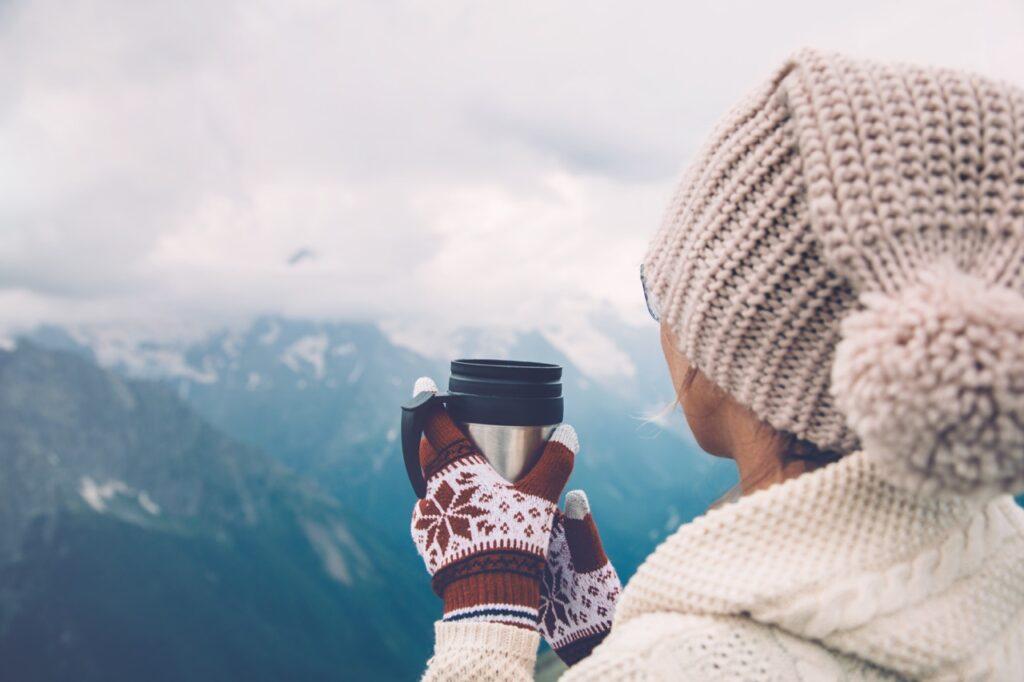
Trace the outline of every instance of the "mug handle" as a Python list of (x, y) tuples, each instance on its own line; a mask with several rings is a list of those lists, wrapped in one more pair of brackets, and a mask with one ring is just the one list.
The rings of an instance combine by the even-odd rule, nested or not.
[(409, 480), (417, 497), (421, 499), (425, 497), (426, 491), (426, 484), (419, 461), (419, 445), (425, 426), (424, 421), (427, 410), (433, 403), (438, 401), (444, 403), (449, 396), (445, 394), (423, 391), (401, 406), (401, 445), (406, 469)]

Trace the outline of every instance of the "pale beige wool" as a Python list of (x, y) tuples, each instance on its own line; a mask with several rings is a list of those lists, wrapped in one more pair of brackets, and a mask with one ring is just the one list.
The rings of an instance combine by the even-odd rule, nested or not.
[(646, 281), (662, 320), (677, 332), (681, 352), (714, 382), (772, 426), (841, 454), (861, 446), (888, 465), (893, 476), (911, 485), (984, 496), (1024, 488), (1024, 194), (1024, 95), (1019, 89), (955, 71), (869, 63), (808, 50), (798, 54), (723, 120), (685, 177), (644, 262)]
[[(627, 582), (606, 640), (565, 675), (564, 680), (1020, 680), (1024, 669), (1024, 513), (1006, 493), (1024, 488), (1024, 97), (1014, 87), (951, 71), (870, 63), (803, 50), (724, 120), (685, 177), (645, 260), (645, 277), (663, 318), (677, 333), (682, 352), (711, 379), (773, 426), (847, 455), (838, 461), (712, 510), (670, 536)], [(529, 680), (532, 674), (539, 634), (501, 624), (438, 623), (436, 647), (425, 680)]]
[[(984, 502), (937, 496), (894, 485), (872, 459), (857, 451), (838, 462), (742, 498), (683, 525), (656, 550), (629, 580), (617, 607), (608, 639), (562, 677), (563, 682), (593, 680), (764, 680), (819, 682), (831, 680), (1019, 680), (1024, 669), (1024, 511), (1007, 495)], [(425, 680), (531, 680), (539, 637), (537, 633), (506, 625), (441, 623)]]

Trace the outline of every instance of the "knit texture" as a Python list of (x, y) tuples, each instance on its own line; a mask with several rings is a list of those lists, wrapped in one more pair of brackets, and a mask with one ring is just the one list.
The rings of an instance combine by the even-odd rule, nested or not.
[[(427, 411), (420, 447), (420, 463), (426, 477), (426, 494), (412, 509), (411, 536), (432, 578), (432, 588), (444, 601), (444, 620), (453, 623), (503, 623), (533, 631), (537, 628), (540, 588), (558, 498), (571, 472), (575, 452), (567, 445), (579, 445), (571, 425), (561, 424), (530, 471), (515, 484), (507, 482), (496, 473), (479, 450), (452, 421), (441, 404), (435, 403)], [(436, 388), (432, 381), (420, 379), (415, 388), (430, 391)]]
[[(569, 670), (563, 680), (618, 679), (702, 679), (869, 680), (903, 678), (946, 680), (1014, 680), (1024, 668), (1024, 512), (1006, 495), (984, 503), (938, 497), (892, 485), (873, 459), (858, 451), (836, 463), (737, 500), (682, 526), (646, 560), (621, 594), (610, 635), (588, 657)], [(440, 640), (430, 679), (458, 679), (468, 657), (482, 676), (503, 674), (509, 656), (522, 658), (525, 649), (492, 650), (488, 668), (471, 632), (462, 629), (465, 641)], [(520, 668), (521, 680), (530, 679), (532, 662)]]
[(817, 645), (795, 637), (778, 629), (765, 626), (740, 617), (712, 617), (672, 614), (650, 614), (628, 630), (624, 629), (600, 648), (597, 654), (579, 664), (562, 677), (563, 682), (590, 680), (687, 680), (715, 682), (755, 681), (759, 682), (892, 681), (906, 679), (890, 671), (885, 671), (857, 658), (828, 651)]
[(858, 452), (834, 464), (760, 492), (709, 513), (682, 528), (649, 557), (626, 588), (618, 605), (612, 633), (647, 613), (663, 611), (705, 615), (749, 615), (750, 619), (850, 654), (885, 669), (916, 678), (983, 673), (983, 679), (1009, 679), (1024, 657), (1024, 512), (1006, 495), (984, 504), (911, 492), (892, 483), (872, 458)]
[(950, 70), (876, 64), (808, 50), (798, 53), (724, 119), (687, 172), (644, 261), (645, 280), (662, 320), (675, 331), (680, 351), (710, 379), (772, 426), (842, 455), (862, 445), (905, 485), (982, 496), (1024, 488), (1024, 96), (1014, 87)]
[(617, 572), (605, 553), (585, 493), (571, 490), (566, 499), (566, 513), (556, 515), (542, 582), (539, 628), (545, 640), (566, 664), (572, 665), (588, 655), (605, 638), (611, 627), (614, 610), (621, 591), (621, 585)]
[(422, 679), (426, 682), (461, 682), (473, 680), (487, 680), (497, 682), (522, 682), (533, 679), (533, 671), (540, 635), (536, 631), (495, 623), (452, 623), (438, 622), (435, 626), (435, 655), (429, 660), (427, 669)]

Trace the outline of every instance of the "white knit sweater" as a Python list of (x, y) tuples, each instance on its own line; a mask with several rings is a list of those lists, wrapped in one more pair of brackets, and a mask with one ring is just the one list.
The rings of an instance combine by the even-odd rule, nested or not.
[[(986, 504), (914, 494), (892, 486), (868, 459), (859, 452), (829, 466), (743, 498), (681, 527), (648, 558), (624, 590), (609, 637), (586, 659), (569, 670), (562, 680), (624, 679), (761, 680), (869, 680), (894, 678), (992, 680), (1024, 679), (1024, 512), (1006, 495)], [(436, 624), (436, 647), (425, 680), (526, 680), (532, 677), (538, 634), (502, 624)]]

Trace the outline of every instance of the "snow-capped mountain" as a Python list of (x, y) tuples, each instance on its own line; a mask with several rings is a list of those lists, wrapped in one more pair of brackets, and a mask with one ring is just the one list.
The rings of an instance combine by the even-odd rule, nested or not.
[[(73, 346), (124, 373), (151, 377), (169, 384), (205, 417), (235, 439), (261, 449), (302, 476), (310, 477), (348, 506), (378, 524), (383, 537), (415, 562), (407, 533), (408, 513), (414, 498), (405, 476), (398, 443), (398, 406), (405, 400), (416, 377), (426, 374), (445, 382), (448, 358), (468, 356), (509, 357), (562, 364), (567, 419), (578, 428), (582, 447), (570, 486), (585, 487), (594, 503), (609, 550), (627, 576), (660, 538), (680, 522), (700, 513), (734, 480), (731, 467), (699, 452), (689, 441), (678, 413), (668, 429), (644, 419), (673, 394), (663, 366), (656, 328), (636, 329), (618, 324), (611, 318), (595, 321), (606, 337), (629, 358), (633, 374), (612, 379), (585, 374), (541, 332), (463, 329), (432, 346), (441, 357), (428, 357), (400, 344), (374, 324), (265, 317), (242, 329), (222, 332), (181, 347), (148, 341), (121, 344), (80, 331), (71, 334), (49, 329), (33, 337), (53, 345)], [(629, 503), (642, 498), (644, 506)]]
[(315, 485), (253, 448), (236, 443), (206, 422), (164, 385), (125, 379), (71, 353), (43, 349), (23, 340), (15, 350), (0, 351), (0, 612), (0, 678), (21, 680), (208, 679), (412, 679), (428, 653), (434, 597), (417, 582), (422, 570), (383, 538), (377, 528)]

